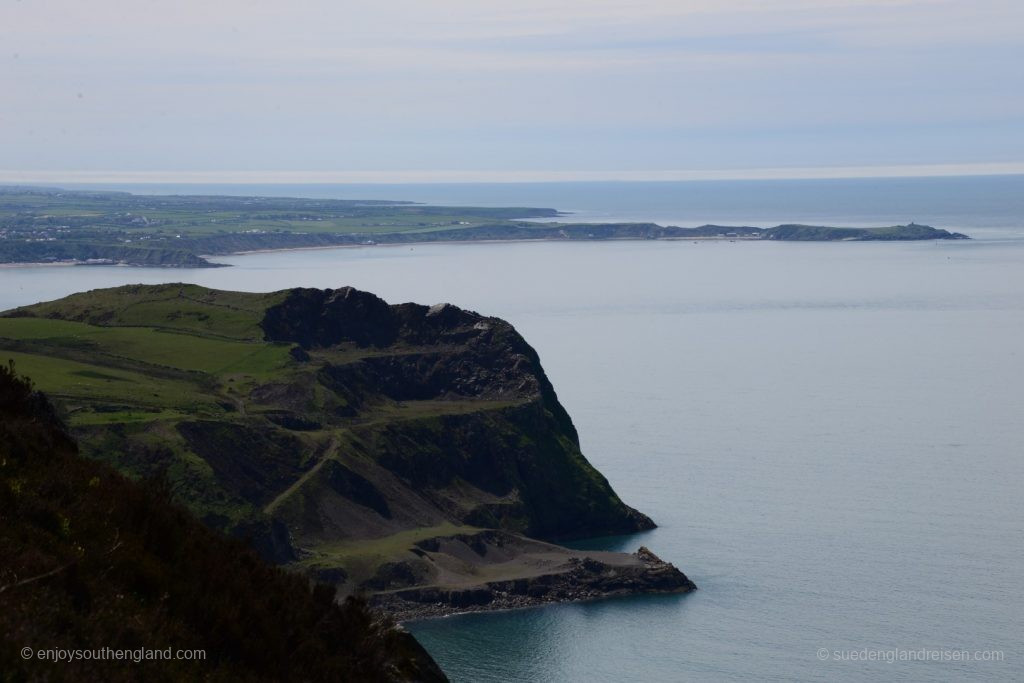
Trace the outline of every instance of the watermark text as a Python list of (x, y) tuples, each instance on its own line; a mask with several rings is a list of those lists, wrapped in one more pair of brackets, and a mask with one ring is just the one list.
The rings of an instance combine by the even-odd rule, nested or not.
[(1005, 661), (1004, 651), (998, 650), (984, 650), (921, 648), (913, 649), (885, 648), (833, 649), (822, 647), (816, 653), (818, 660), (825, 661), (882, 662), (890, 664), (900, 662), (1000, 662)]
[(148, 661), (164, 661), (183, 660), (202, 661), (206, 659), (206, 651), (202, 649), (177, 649), (169, 647), (161, 649), (145, 648), (121, 649), (106, 647), (87, 649), (65, 649), (61, 648), (39, 649), (24, 647), (21, 651), (22, 659), (58, 662), (67, 662), (87, 660), (102, 661), (130, 661), (136, 663)]

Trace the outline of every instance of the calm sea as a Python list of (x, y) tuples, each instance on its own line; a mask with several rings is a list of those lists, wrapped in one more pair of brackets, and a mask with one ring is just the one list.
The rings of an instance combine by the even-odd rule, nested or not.
[(25, 268), (0, 270), (0, 309), (82, 290), (132, 282), (184, 281), (242, 290), (353, 285), (397, 301), (450, 302), (511, 320), (535, 347), (580, 432), (585, 452), (627, 502), (652, 515), (661, 528), (639, 536), (593, 540), (589, 546), (631, 550), (642, 544), (681, 567), (701, 588), (693, 595), (634, 598), (419, 622), (409, 626), (455, 681), (1007, 680), (1024, 675), (1024, 176), (992, 178), (684, 183), (367, 186), (163, 186), (159, 190), (408, 199), (441, 203), (548, 206), (576, 211), (578, 220), (642, 219), (681, 224), (739, 222), (760, 225), (789, 221), (858, 225), (916, 222), (967, 232), (972, 242), (858, 243), (643, 242), (438, 245), (266, 253), (220, 259), (233, 268), (187, 271), (117, 268)]

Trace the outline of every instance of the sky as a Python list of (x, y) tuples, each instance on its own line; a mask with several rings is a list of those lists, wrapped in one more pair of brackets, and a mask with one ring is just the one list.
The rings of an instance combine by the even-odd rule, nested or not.
[(386, 181), (548, 180), (854, 176), (1024, 172), (1024, 3), (1019, 0), (366, 0), (173, 0), (0, 0), (0, 181)]

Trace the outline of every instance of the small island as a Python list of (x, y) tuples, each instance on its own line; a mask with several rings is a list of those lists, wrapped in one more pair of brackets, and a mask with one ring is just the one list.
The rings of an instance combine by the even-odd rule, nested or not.
[(864, 241), (945, 240), (969, 239), (966, 235), (915, 223), (874, 228), (851, 228), (787, 224), (770, 227), (707, 225), (689, 228), (648, 223), (567, 223), (556, 220), (565, 215), (552, 208), (522, 207), (452, 207), (425, 205), (409, 202), (196, 195), (155, 196), (116, 192), (73, 191), (54, 188), (0, 186), (0, 264), (120, 265), (189, 268), (219, 267), (210, 257), (263, 250), (455, 242), (548, 240), (689, 240)]

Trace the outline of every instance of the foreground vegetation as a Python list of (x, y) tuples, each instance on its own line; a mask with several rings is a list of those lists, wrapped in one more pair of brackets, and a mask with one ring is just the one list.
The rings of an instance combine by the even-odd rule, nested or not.
[[(239, 541), (228, 540), (201, 524), (173, 501), (166, 479), (132, 483), (104, 464), (81, 457), (48, 401), (8, 367), (0, 367), (0, 590), (0, 676), (3, 680), (150, 681), (210, 680), (215, 681), (359, 681), (444, 680), (444, 676), (413, 638), (356, 598), (336, 602), (333, 586), (311, 586), (305, 578), (267, 565)], [(81, 659), (57, 662), (23, 655), (23, 647), (33, 650), (179, 650), (202, 651), (183, 660)]]
[(206, 257), (254, 250), (448, 241), (508, 240), (693, 239), (704, 238), (802, 240), (891, 240), (962, 239), (962, 235), (915, 224), (872, 229), (787, 225), (770, 228), (707, 225), (690, 229), (645, 223), (582, 224), (553, 222), (560, 215), (555, 209), (530, 207), (439, 207), (404, 202), (220, 196), (150, 196), (116, 192), (89, 192), (42, 188), (0, 187), (0, 263), (51, 263), (118, 264), (170, 267), (211, 267), (217, 265)]

